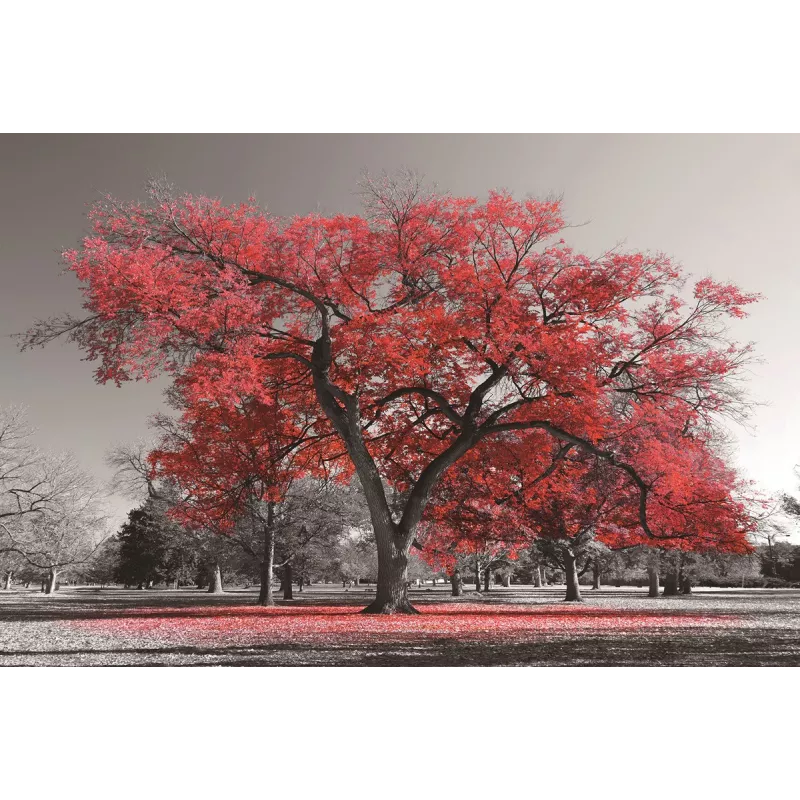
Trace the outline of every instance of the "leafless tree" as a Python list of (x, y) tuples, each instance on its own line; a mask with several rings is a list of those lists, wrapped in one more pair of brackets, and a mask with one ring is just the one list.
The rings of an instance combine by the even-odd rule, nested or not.
[(0, 553), (48, 572), (47, 591), (53, 592), (60, 569), (82, 563), (88, 559), (105, 534), (107, 517), (103, 502), (104, 493), (95, 480), (81, 469), (71, 454), (49, 454), (36, 447), (33, 441), (34, 432), (27, 421), (24, 408), (12, 407), (0, 410)]

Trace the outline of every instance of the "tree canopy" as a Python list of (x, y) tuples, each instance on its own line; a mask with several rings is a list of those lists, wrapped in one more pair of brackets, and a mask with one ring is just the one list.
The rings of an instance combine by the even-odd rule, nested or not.
[(98, 363), (97, 380), (120, 382), (168, 371), (188, 408), (218, 417), (246, 397), (271, 443), (284, 427), (309, 433), (319, 461), (338, 459), (341, 478), (357, 473), (368, 504), (378, 552), (378, 593), (371, 612), (413, 611), (406, 597), (407, 555), (442, 475), (480, 446), (483, 465), (496, 463), (509, 436), (547, 462), (569, 445), (620, 472), (641, 534), (652, 539), (686, 536), (685, 512), (732, 490), (733, 477), (716, 464), (710, 470), (719, 481), (702, 483), (697, 495), (692, 481), (710, 469), (715, 431), (721, 416), (742, 417), (747, 405), (737, 381), (752, 352), (728, 337), (724, 321), (741, 317), (757, 296), (706, 277), (690, 283), (680, 267), (663, 254), (615, 250), (591, 257), (575, 251), (561, 237), (566, 227), (560, 200), (517, 200), (505, 191), (490, 192), (486, 201), (428, 191), (413, 179), (367, 182), (363, 214), (277, 218), (255, 204), (226, 205), (217, 199), (176, 194), (154, 184), (149, 204), (104, 201), (91, 210), (92, 233), (64, 258), (82, 284), (87, 315), (81, 319), (65, 317), (37, 324), (26, 337), (30, 346), (67, 333)]

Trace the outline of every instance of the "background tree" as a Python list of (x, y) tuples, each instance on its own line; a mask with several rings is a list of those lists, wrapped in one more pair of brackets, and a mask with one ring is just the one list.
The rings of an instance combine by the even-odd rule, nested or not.
[(119, 569), (121, 544), (117, 536), (111, 536), (104, 540), (90, 558), (86, 564), (82, 565), (80, 572), (85, 581), (92, 584), (99, 584), (101, 588), (105, 586), (116, 582)]
[(14, 579), (29, 563), (21, 553), (10, 550), (4, 552), (0, 552), (0, 587), (4, 590), (10, 590)]
[(369, 532), (363, 529), (352, 529), (343, 533), (336, 547), (334, 558), (338, 576), (345, 584), (352, 583), (359, 585), (362, 580), (376, 582), (378, 571), (378, 561), (374, 546)]
[(191, 535), (167, 516), (164, 504), (149, 497), (141, 507), (132, 510), (117, 537), (119, 544), (118, 564), (116, 579), (127, 586), (134, 585), (140, 588), (149, 588), (159, 582), (175, 585), (177, 581), (190, 579), (194, 574), (201, 552), (201, 544), (196, 536)]
[(105, 494), (94, 479), (79, 468), (71, 454), (49, 455), (26, 449), (26, 457), (35, 452), (34, 460), (27, 459), (25, 468), (16, 472), (7, 489), (6, 515), (0, 520), (0, 552), (17, 553), (31, 566), (46, 573), (45, 592), (49, 594), (57, 589), (59, 573), (66, 569), (85, 564), (107, 534), (107, 513), (104, 506)]

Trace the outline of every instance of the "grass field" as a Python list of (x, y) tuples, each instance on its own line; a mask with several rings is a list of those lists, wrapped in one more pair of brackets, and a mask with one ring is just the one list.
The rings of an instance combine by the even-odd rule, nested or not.
[(563, 587), (536, 589), (529, 587), (494, 588), (487, 596), (467, 592), (462, 599), (450, 598), (447, 588), (410, 591), (420, 616), (376, 617), (357, 614), (372, 595), (371, 589), (316, 586), (268, 610), (254, 606), (256, 591), (235, 590), (216, 596), (193, 590), (126, 591), (121, 589), (65, 588), (49, 597), (31, 589), (0, 592), (0, 665), (350, 665), (354, 666), (545, 665), (678, 665), (709, 666), (800, 665), (800, 590), (698, 590), (690, 596), (649, 599), (641, 589), (586, 590), (584, 605), (562, 603)]

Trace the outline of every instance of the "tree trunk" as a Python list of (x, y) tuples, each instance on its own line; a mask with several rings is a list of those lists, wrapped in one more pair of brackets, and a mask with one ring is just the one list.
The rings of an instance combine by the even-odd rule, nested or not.
[(581, 595), (577, 567), (577, 558), (570, 550), (564, 555), (565, 563), (566, 593), (565, 601), (570, 602), (582, 602), (583, 599)]
[(301, 574), (298, 580), (298, 591), (303, 593), (305, 580), (303, 575)]
[(503, 576), (503, 586), (507, 588), (510, 588), (511, 584), (511, 575), (512, 574), (508, 573)]
[(177, 577), (176, 577), (173, 582), (173, 589), (178, 590), (179, 588), (179, 581)]
[(4, 584), (4, 590), (10, 590), (11, 588), (12, 579), (13, 575), (13, 571), (8, 570), (6, 573)]
[(56, 569), (51, 569), (48, 574), (45, 584), (44, 592), (47, 594), (52, 594), (56, 589), (57, 582), (57, 578), (58, 574)]
[(215, 563), (212, 573), (211, 581), (208, 589), (208, 593), (217, 594), (223, 593), (223, 589), (222, 582), (220, 565)]
[(541, 566), (536, 566), (533, 573), (534, 586), (537, 588), (541, 588), (543, 584)]
[(594, 558), (593, 565), (593, 577), (592, 590), (599, 590), (601, 587), (601, 575), (600, 566), (598, 560)]
[(491, 570), (487, 567), (484, 572), (484, 588), (486, 592), (489, 592), (491, 588)]
[(671, 571), (665, 577), (663, 593), (664, 596), (675, 596), (679, 594), (678, 576), (677, 571)]
[(267, 522), (264, 528), (264, 549), (263, 558), (261, 564), (261, 583), (258, 603), (262, 606), (274, 606), (274, 600), (272, 586), (272, 578), (274, 558), (274, 503), (270, 502), (268, 505), (267, 516)]
[(692, 592), (691, 578), (688, 575), (684, 574), (681, 579), (680, 586), (680, 590), (682, 594), (691, 594)]
[(451, 595), (457, 597), (463, 595), (463, 588), (462, 577), (459, 569), (457, 567), (451, 575)]
[(284, 579), (283, 600), (293, 600), (293, 579), (291, 562), (287, 562), (284, 567)]
[(648, 566), (647, 568), (649, 584), (649, 588), (648, 597), (659, 597), (659, 573), (657, 568), (653, 566)]
[(378, 550), (378, 577), (375, 600), (361, 611), (367, 614), (413, 614), (420, 613), (409, 603), (407, 570), (408, 562), (408, 551), (397, 544), (391, 531), (384, 531), (380, 536), (376, 530), (376, 542)]
[(480, 567), (476, 558), (476, 563), (475, 567), (474, 574), (475, 587), (477, 592), (481, 592), (481, 572)]

